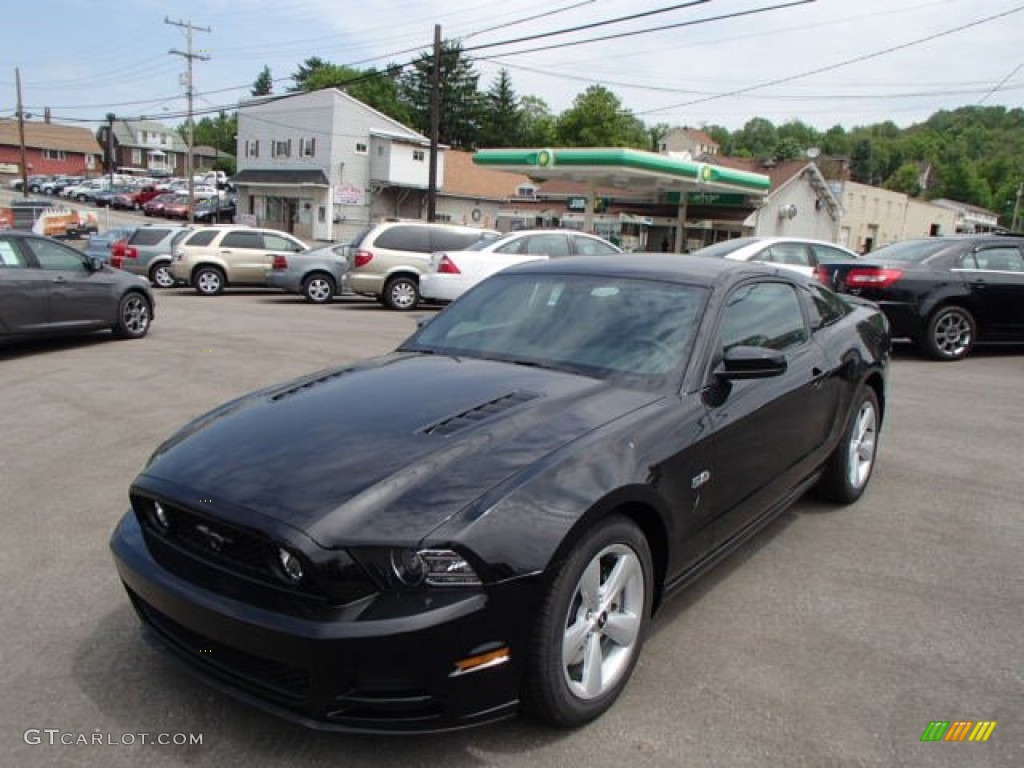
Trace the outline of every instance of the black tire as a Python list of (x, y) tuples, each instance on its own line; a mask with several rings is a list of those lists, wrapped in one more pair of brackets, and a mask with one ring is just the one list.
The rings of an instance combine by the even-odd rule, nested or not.
[(881, 416), (877, 397), (872, 387), (864, 386), (853, 400), (854, 404), (839, 443), (826, 463), (823, 474), (816, 489), (817, 495), (824, 500), (839, 504), (851, 504), (860, 498), (867, 486), (873, 471), (876, 457)]
[(390, 309), (398, 311), (410, 311), (416, 308), (420, 300), (418, 282), (412, 277), (401, 275), (389, 279), (385, 285), (383, 297), (383, 304)]
[(170, 262), (159, 262), (151, 267), (149, 271), (149, 278), (151, 283), (158, 288), (165, 289), (174, 287), (178, 282), (170, 271)]
[(225, 275), (219, 268), (210, 266), (202, 266), (193, 273), (192, 280), (193, 286), (196, 292), (204, 296), (214, 296), (223, 293), (225, 287), (226, 281)]
[(131, 291), (122, 296), (118, 308), (117, 320), (113, 328), (114, 333), (118, 338), (135, 339), (144, 337), (148, 332), (152, 316), (152, 308), (148, 300), (143, 294), (136, 291)]
[[(585, 533), (565, 559), (548, 568), (554, 575), (540, 609), (537, 625), (529, 644), (522, 700), (525, 713), (552, 726), (576, 727), (594, 720), (613, 704), (627, 684), (639, 656), (649, 623), (653, 593), (653, 567), (649, 546), (641, 530), (630, 520), (619, 515), (603, 519)], [(588, 608), (583, 576), (590, 570), (597, 578), (599, 587)], [(603, 594), (618, 566), (624, 570), (620, 588)], [(600, 667), (600, 675), (587, 674)], [(574, 661), (562, 661), (569, 655)]]
[(926, 331), (919, 344), (924, 354), (932, 359), (942, 361), (957, 361), (967, 356), (973, 347), (977, 334), (977, 324), (972, 314), (965, 308), (955, 305), (946, 305), (935, 310), (929, 319)]
[(303, 281), (302, 290), (304, 298), (310, 303), (319, 304), (326, 304), (332, 302), (336, 291), (336, 285), (334, 279), (328, 274), (321, 272), (317, 272), (307, 276)]

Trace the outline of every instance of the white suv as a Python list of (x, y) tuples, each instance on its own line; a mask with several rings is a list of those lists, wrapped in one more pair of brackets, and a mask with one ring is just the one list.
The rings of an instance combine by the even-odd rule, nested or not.
[(306, 245), (291, 235), (280, 231), (242, 226), (208, 226), (198, 228), (175, 247), (170, 270), (174, 278), (193, 286), (198, 294), (209, 296), (220, 294), (227, 286), (266, 286), (275, 255), (300, 253), (309, 249)]

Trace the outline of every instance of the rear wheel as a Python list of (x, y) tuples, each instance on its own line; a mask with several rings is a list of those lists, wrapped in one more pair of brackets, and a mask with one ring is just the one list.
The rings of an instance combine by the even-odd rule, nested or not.
[(177, 282), (170, 270), (170, 266), (167, 262), (163, 262), (150, 267), (149, 276), (151, 282), (158, 287), (164, 289), (174, 287)]
[(305, 299), (311, 303), (322, 304), (331, 302), (335, 294), (336, 288), (334, 281), (330, 276), (322, 273), (315, 273), (305, 278), (302, 289)]
[(418, 285), (415, 279), (404, 275), (391, 278), (386, 284), (383, 296), (384, 303), (388, 308), (399, 311), (408, 311), (414, 309), (420, 301)]
[(215, 267), (202, 267), (194, 273), (193, 280), (193, 284), (196, 291), (199, 295), (210, 296), (218, 295), (223, 292), (225, 285), (225, 278), (223, 272), (219, 269)]
[(124, 294), (120, 301), (118, 311), (117, 321), (113, 329), (116, 336), (123, 338), (140, 338), (146, 335), (150, 324), (151, 316), (151, 308), (149, 302), (142, 294), (135, 292)]
[(539, 621), (530, 645), (523, 695), (524, 709), (533, 716), (554, 726), (573, 727), (592, 721), (612, 705), (626, 685), (637, 661), (646, 632), (653, 597), (653, 568), (648, 542), (638, 527), (626, 517), (614, 516), (601, 521), (587, 532), (559, 567), (542, 605)]
[(877, 397), (872, 387), (864, 386), (855, 401), (856, 406), (839, 444), (825, 465), (825, 470), (817, 489), (820, 496), (829, 501), (842, 504), (849, 504), (858, 500), (865, 490), (873, 470), (877, 450), (878, 430), (881, 422)]
[(972, 348), (977, 335), (977, 324), (972, 314), (965, 308), (953, 305), (938, 308), (929, 319), (925, 334), (920, 343), (923, 353), (934, 359), (944, 361), (955, 361), (966, 357)]

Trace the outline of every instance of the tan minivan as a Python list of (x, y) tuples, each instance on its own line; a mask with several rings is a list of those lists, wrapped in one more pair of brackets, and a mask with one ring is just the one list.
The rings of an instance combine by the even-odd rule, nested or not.
[(484, 237), (490, 237), (499, 234), (494, 231), (454, 225), (429, 223), (421, 221), (390, 221), (380, 223), (362, 232), (353, 239), (351, 246), (352, 261), (349, 276), (349, 287), (353, 292), (374, 297), (391, 309), (402, 311), (414, 309), (420, 301), (419, 278), (428, 271), (430, 256), (434, 251), (461, 250)]
[(197, 293), (208, 296), (220, 294), (227, 286), (267, 286), (274, 255), (299, 253), (309, 249), (305, 244), (291, 235), (281, 231), (243, 226), (208, 226), (198, 228), (175, 247), (170, 269), (174, 278), (193, 286)]

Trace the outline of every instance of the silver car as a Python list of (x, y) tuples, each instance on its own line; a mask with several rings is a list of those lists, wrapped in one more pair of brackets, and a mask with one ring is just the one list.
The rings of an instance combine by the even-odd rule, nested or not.
[(268, 285), (291, 293), (302, 294), (308, 302), (322, 304), (331, 302), (335, 296), (346, 291), (348, 277), (350, 244), (333, 244), (310, 251), (294, 254), (281, 254), (274, 256), (272, 268), (268, 278)]

